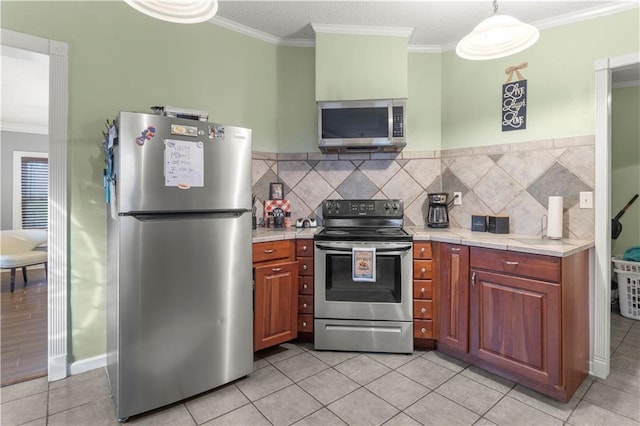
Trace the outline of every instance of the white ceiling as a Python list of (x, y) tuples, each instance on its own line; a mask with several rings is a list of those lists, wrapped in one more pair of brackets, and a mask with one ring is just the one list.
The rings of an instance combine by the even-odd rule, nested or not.
[[(310, 24), (406, 28), (413, 28), (409, 42), (410, 48), (416, 51), (442, 51), (450, 49), (478, 23), (492, 14), (492, 0), (464, 1), (451, 0), (445, 1), (423, 0), (419, 1), (379, 0), (338, 1), (316, 0), (287, 0), (271, 1), (219, 0), (218, 14), (211, 21), (216, 24), (277, 44), (309, 46), (314, 44), (315, 34)], [(2, 99), (0, 125), (2, 130), (47, 133), (48, 113), (48, 56), (2, 46)], [(596, 1), (575, 0), (571, 1), (547, 0), (529, 1), (503, 0), (498, 3), (498, 12), (514, 16), (541, 29), (573, 22), (640, 6), (640, 0)], [(636, 84), (640, 81), (640, 68), (636, 66), (614, 72), (613, 83), (620, 86)]]

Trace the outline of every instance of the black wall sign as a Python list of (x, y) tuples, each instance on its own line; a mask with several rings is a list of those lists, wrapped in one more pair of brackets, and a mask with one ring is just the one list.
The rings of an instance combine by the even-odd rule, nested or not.
[(527, 80), (523, 79), (518, 81), (505, 83), (502, 87), (502, 131), (509, 131), (526, 129), (527, 95)]

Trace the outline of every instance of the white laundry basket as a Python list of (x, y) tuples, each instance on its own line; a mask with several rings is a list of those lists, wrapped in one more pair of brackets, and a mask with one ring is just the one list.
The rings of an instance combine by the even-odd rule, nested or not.
[(617, 258), (613, 258), (614, 270), (617, 275), (620, 310), (621, 315), (631, 319), (640, 320), (640, 262), (627, 261)]

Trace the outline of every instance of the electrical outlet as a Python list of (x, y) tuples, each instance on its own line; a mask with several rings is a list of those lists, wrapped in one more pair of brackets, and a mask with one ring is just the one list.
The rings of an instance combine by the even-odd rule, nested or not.
[(592, 209), (593, 207), (593, 192), (589, 191), (585, 192), (580, 192), (580, 208), (583, 209)]
[(460, 192), (455, 192), (453, 193), (454, 197), (454, 205), (461, 205), (462, 203), (462, 193)]

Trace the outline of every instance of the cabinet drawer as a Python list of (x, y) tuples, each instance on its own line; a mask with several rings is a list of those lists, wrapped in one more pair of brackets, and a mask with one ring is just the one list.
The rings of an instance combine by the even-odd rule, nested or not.
[(430, 320), (414, 320), (414, 338), (433, 338), (433, 322)]
[(314, 282), (313, 277), (303, 276), (299, 276), (299, 285), (298, 294), (303, 295), (313, 295)]
[(313, 239), (305, 239), (303, 240), (296, 240), (296, 257), (313, 257), (314, 251)]
[(432, 260), (413, 260), (413, 279), (432, 279), (433, 275), (433, 264)]
[(417, 319), (433, 319), (433, 309), (431, 300), (414, 300), (413, 305), (413, 317)]
[(259, 243), (254, 243), (252, 256), (254, 265), (256, 263), (284, 259), (289, 259), (293, 260), (293, 243), (288, 240), (278, 240), (280, 241), (275, 241)]
[(309, 276), (313, 277), (314, 273), (314, 262), (313, 258), (305, 257), (300, 257), (299, 259), (298, 257), (299, 269), (299, 275), (302, 276)]
[(470, 255), (470, 268), (487, 270), (553, 282), (561, 282), (561, 258), (550, 256), (507, 251), (487, 249), (472, 247)]
[(432, 259), (432, 250), (430, 242), (414, 242), (413, 255), (414, 259), (420, 259), (424, 260), (428, 259)]
[(414, 299), (433, 299), (433, 280), (414, 280), (413, 285), (413, 295)]
[(301, 332), (313, 332), (313, 315), (307, 314), (302, 314), (298, 316), (298, 331)]
[(313, 296), (309, 295), (299, 295), (298, 298), (298, 314), (313, 314), (313, 305), (314, 303)]

